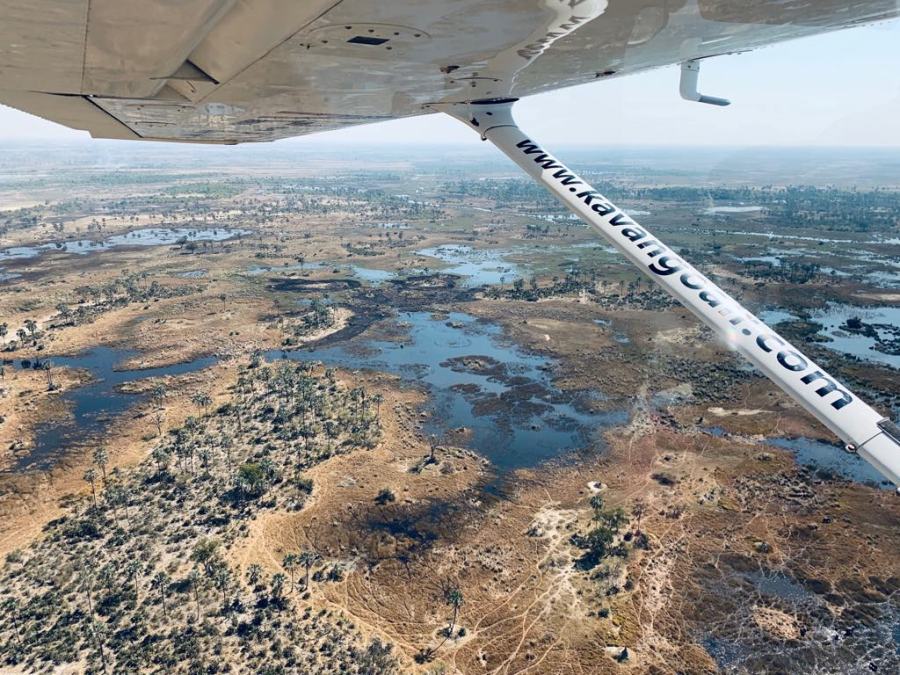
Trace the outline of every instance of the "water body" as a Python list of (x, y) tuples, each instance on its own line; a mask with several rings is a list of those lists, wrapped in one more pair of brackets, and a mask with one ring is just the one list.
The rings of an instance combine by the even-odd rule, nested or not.
[(340, 265), (327, 261), (314, 261), (308, 262), (277, 266), (252, 266), (246, 272), (253, 276), (264, 274), (276, 273), (301, 272), (331, 268), (337, 271), (347, 271), (362, 281), (377, 286), (384, 282), (397, 276), (395, 271), (383, 270), (356, 265)]
[[(878, 324), (889, 328), (876, 328), (877, 332), (886, 340), (890, 339), (889, 331), (900, 326), (900, 306), (865, 307), (843, 304), (829, 303), (825, 308), (809, 312), (810, 319), (824, 326), (819, 334), (828, 336), (831, 340), (821, 345), (827, 348), (862, 359), (881, 363), (900, 370), (900, 355), (887, 353), (877, 350), (878, 342), (875, 338), (855, 332), (848, 332), (840, 328), (852, 317), (858, 317), (868, 324)], [(802, 320), (798, 315), (782, 309), (774, 309), (761, 312), (758, 317), (770, 325), (786, 322)]]
[(351, 265), (350, 268), (352, 272), (357, 278), (374, 286), (378, 286), (385, 281), (396, 277), (396, 273), (392, 271), (363, 267), (364, 266)]
[(206, 241), (220, 241), (247, 234), (248, 230), (216, 228), (205, 229), (187, 228), (146, 228), (119, 235), (115, 235), (99, 241), (85, 240), (73, 240), (40, 245), (8, 248), (0, 251), (0, 261), (35, 258), (49, 251), (82, 255), (124, 246), (144, 246), (173, 245), (182, 239), (199, 242)]
[(197, 269), (195, 270), (189, 270), (176, 273), (176, 276), (183, 278), (202, 278), (208, 275), (208, 270), (204, 269)]
[(751, 206), (716, 206), (710, 207), (705, 210), (705, 213), (717, 215), (722, 214), (742, 214), (759, 212), (763, 210), (763, 206)]
[(505, 283), (510, 283), (516, 278), (522, 276), (517, 266), (504, 260), (505, 251), (486, 249), (474, 249), (470, 246), (460, 245), (444, 245), (427, 248), (417, 251), (418, 255), (436, 258), (450, 266), (441, 271), (466, 278), (463, 284), (467, 287)]
[(773, 267), (782, 267), (782, 262), (781, 258), (775, 255), (760, 255), (758, 256), (751, 256), (743, 257), (735, 256), (735, 260), (745, 263), (763, 263), (771, 265)]
[[(118, 370), (116, 366), (137, 354), (132, 350), (118, 349), (107, 347), (96, 347), (82, 355), (61, 357), (44, 357), (54, 368), (65, 367), (88, 371), (94, 380), (83, 386), (74, 388), (62, 393), (62, 399), (71, 411), (71, 417), (47, 422), (37, 428), (34, 443), (27, 454), (17, 458), (10, 469), (15, 472), (50, 469), (72, 447), (82, 444), (86, 440), (107, 430), (114, 417), (144, 399), (145, 395), (123, 393), (116, 390), (119, 386), (155, 377), (180, 375), (201, 370), (216, 363), (216, 357), (203, 357), (193, 361), (154, 368), (134, 370)], [(19, 368), (25, 367), (22, 361), (13, 364)]]
[(301, 272), (321, 269), (330, 264), (326, 261), (307, 261), (309, 262), (282, 265), (278, 266), (255, 265), (247, 269), (247, 273), (253, 276), (257, 276), (263, 274), (299, 271)]
[(805, 438), (771, 438), (764, 441), (768, 444), (791, 451), (794, 455), (798, 464), (802, 466), (807, 466), (815, 470), (833, 474), (839, 477), (870, 485), (876, 485), (886, 489), (893, 489), (893, 485), (889, 482), (873, 467), (858, 455), (847, 452), (836, 445), (817, 440)]
[[(387, 222), (383, 223), (378, 223), (370, 225), (376, 228), (386, 229), (401, 230), (405, 230), (410, 229), (410, 226), (407, 224), (391, 222)], [(412, 201), (409, 203), (417, 203)]]
[(797, 604), (814, 601), (815, 597), (800, 584), (788, 576), (780, 572), (767, 571), (759, 570), (745, 575), (746, 579), (752, 583), (761, 594), (776, 597), (793, 604)]
[(831, 338), (831, 342), (826, 343), (826, 347), (864, 359), (881, 363), (900, 369), (900, 354), (890, 354), (877, 350), (878, 342), (874, 337), (848, 332), (840, 328), (852, 317), (857, 317), (869, 325), (879, 324), (885, 328), (876, 327), (876, 331), (883, 340), (889, 340), (891, 327), (896, 330), (900, 325), (900, 306), (870, 308), (843, 304), (829, 303), (825, 309), (812, 312), (811, 317), (814, 321), (823, 324), (824, 328), (821, 332)]
[[(287, 353), (286, 357), (295, 360), (318, 360), (328, 365), (352, 369), (368, 369), (392, 373), (409, 382), (424, 385), (431, 395), (425, 433), (442, 437), (448, 432), (464, 427), (472, 433), (467, 445), (490, 460), (500, 472), (531, 466), (589, 444), (596, 431), (628, 421), (625, 412), (591, 414), (578, 409), (569, 396), (554, 387), (549, 374), (551, 362), (542, 356), (528, 354), (504, 340), (498, 326), (480, 323), (472, 316), (456, 312), (440, 319), (426, 312), (403, 313), (398, 320), (408, 327), (408, 339), (404, 342), (375, 340)], [(267, 354), (270, 359), (282, 358), (283, 352), (275, 350)]]
[(848, 239), (832, 239), (828, 238), (786, 234), (771, 232), (756, 232), (728, 230), (712, 230), (712, 234), (737, 235), (755, 237), (760, 237), (772, 240), (789, 240), (806, 241), (818, 243), (822, 242), (827, 243), (847, 243), (851, 244), (860, 243), (856, 240)]
[(872, 272), (863, 273), (863, 277), (870, 283), (881, 288), (893, 289), (900, 288), (900, 274), (895, 272), (876, 271)]
[(782, 322), (797, 321), (801, 319), (798, 316), (785, 310), (779, 309), (773, 309), (771, 310), (765, 310), (759, 313), (758, 316), (762, 321), (770, 325), (775, 325)]

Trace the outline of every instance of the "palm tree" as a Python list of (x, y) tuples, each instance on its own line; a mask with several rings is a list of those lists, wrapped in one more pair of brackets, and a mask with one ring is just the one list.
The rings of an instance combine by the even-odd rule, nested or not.
[(167, 468), (170, 457), (169, 453), (161, 446), (157, 446), (152, 452), (151, 456), (157, 465), (157, 474), (161, 475), (164, 469)]
[[(112, 506), (117, 527), (119, 524), (119, 513), (118, 509), (119, 505), (126, 503), (126, 492), (124, 487), (118, 483), (112, 483), (114, 484), (108, 485), (104, 493), (105, 501)], [(127, 516), (127, 505), (126, 507), (126, 518)]]
[(286, 554), (283, 559), (283, 566), (285, 570), (289, 573), (291, 586), (293, 589), (294, 583), (294, 578), (293, 574), (296, 566), (298, 562), (298, 556), (292, 553)]
[(196, 619), (199, 623), (201, 617), (200, 600), (200, 596), (201, 584), (203, 580), (199, 571), (196, 567), (189, 572), (188, 581), (193, 592), (196, 606)]
[(310, 568), (319, 561), (321, 560), (321, 556), (316, 552), (309, 550), (302, 550), (298, 557), (298, 562), (305, 567), (305, 575), (304, 590), (309, 589), (310, 577)]
[(207, 575), (211, 575), (215, 564), (220, 560), (218, 550), (220, 543), (219, 539), (211, 538), (203, 538), (194, 547), (191, 555), (191, 559), (204, 567), (204, 570)]
[(48, 360), (43, 363), (42, 368), (46, 372), (47, 378), (47, 383), (48, 391), (53, 391), (57, 388), (53, 380), (52, 371), (52, 363)]
[(383, 394), (377, 393), (372, 397), (372, 401), (376, 404), (376, 414), (380, 417), (380, 406), (384, 399)]
[(208, 393), (202, 392), (196, 392), (191, 398), (192, 402), (196, 405), (200, 406), (206, 410), (212, 403), (212, 399)]
[(249, 566), (247, 570), (247, 577), (249, 585), (255, 586), (259, 581), (262, 575), (262, 569), (260, 565), (254, 563)]
[(108, 453), (104, 447), (100, 446), (93, 451), (93, 462), (101, 469), (103, 478), (104, 486), (107, 482), (107, 477), (106, 468), (109, 460)]
[(169, 575), (163, 571), (159, 571), (153, 578), (151, 582), (151, 588), (159, 591), (162, 605), (165, 617), (168, 617), (166, 600), (167, 598), (167, 593), (171, 581)]
[(453, 615), (448, 630), (448, 637), (452, 637), (453, 635), (459, 609), (463, 601), (463, 596), (461, 590), (457, 587), (450, 587), (445, 592), (445, 602), (453, 607)]
[(223, 605), (227, 604), (226, 594), (229, 584), (231, 576), (229, 569), (225, 564), (217, 565), (213, 573), (213, 582), (216, 588), (222, 592)]
[(83, 479), (90, 484), (92, 492), (93, 504), (96, 509), (97, 505), (95, 483), (96, 475), (94, 470), (91, 467), (84, 472)]
[(156, 408), (153, 415), (153, 419), (157, 429), (157, 435), (161, 437), (162, 435), (162, 425), (165, 420), (165, 410), (162, 408)]
[(106, 655), (103, 646), (103, 640), (105, 632), (105, 626), (99, 621), (92, 618), (87, 625), (87, 630), (95, 642), (100, 656), (103, 672), (106, 673), (107, 669)]
[(132, 559), (127, 564), (125, 570), (127, 579), (132, 581), (135, 595), (135, 605), (139, 604), (139, 591), (138, 576), (142, 566), (138, 560)]
[(18, 611), (18, 602), (16, 598), (12, 597), (8, 597), (3, 602), (3, 609), (4, 613), (10, 615), (13, 624), (16, 641), (20, 650), (22, 646), (22, 643), (20, 633)]
[(646, 505), (643, 500), (638, 499), (634, 503), (632, 507), (632, 512), (633, 516), (637, 519), (637, 530), (640, 530), (641, 520), (646, 510)]
[(92, 594), (94, 579), (92, 571), (85, 566), (85, 562), (82, 561), (79, 574), (81, 585), (86, 594), (89, 612), (88, 611), (89, 616), (93, 616), (93, 601)]
[(271, 588), (271, 594), (273, 599), (276, 603), (281, 601), (283, 594), (283, 589), (285, 582), (287, 579), (283, 573), (277, 573), (272, 577)]
[(165, 419), (165, 410), (163, 405), (166, 394), (166, 387), (162, 384), (158, 384), (154, 387), (152, 395), (154, 410), (154, 419), (157, 429), (157, 435), (162, 437), (162, 424)]

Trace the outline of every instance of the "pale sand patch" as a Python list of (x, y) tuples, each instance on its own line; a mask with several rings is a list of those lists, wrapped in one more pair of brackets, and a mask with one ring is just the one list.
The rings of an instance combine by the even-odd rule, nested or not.
[(39, 205), (43, 202), (31, 200), (21, 200), (19, 201), (5, 202), (0, 205), (0, 211), (4, 212), (17, 210), (26, 208), (30, 208)]
[(339, 307), (334, 310), (334, 322), (331, 326), (325, 327), (316, 331), (303, 336), (298, 339), (298, 344), (303, 344), (317, 341), (343, 330), (347, 326), (349, 319), (353, 316), (353, 312), (349, 309)]
[(754, 620), (758, 627), (769, 634), (782, 639), (797, 639), (800, 633), (796, 617), (774, 608), (755, 606), (752, 611)]
[(695, 344), (702, 325), (698, 325), (687, 328), (676, 328), (657, 332), (655, 338), (657, 343), (674, 345)]
[(860, 293), (857, 297), (868, 300), (886, 303), (900, 303), (900, 293)]
[(767, 410), (757, 409), (725, 409), (721, 407), (711, 407), (706, 410), (717, 417), (734, 416), (753, 416), (759, 414), (771, 412)]

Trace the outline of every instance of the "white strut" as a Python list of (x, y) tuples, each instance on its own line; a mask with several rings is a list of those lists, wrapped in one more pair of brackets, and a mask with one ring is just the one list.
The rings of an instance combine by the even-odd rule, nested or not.
[(689, 60), (681, 64), (681, 69), (680, 84), (679, 88), (681, 97), (686, 100), (691, 101), (718, 106), (729, 106), (731, 102), (727, 99), (704, 95), (699, 92), (698, 87), (700, 64), (700, 60)]
[(897, 428), (749, 312), (697, 270), (527, 136), (517, 127), (512, 115), (513, 99), (443, 105), (437, 107), (479, 132), (484, 140), (490, 141), (614, 246), (644, 273), (682, 303), (731, 347), (746, 357), (770, 379), (839, 437), (849, 450), (857, 452), (895, 484), (900, 485), (900, 433)]

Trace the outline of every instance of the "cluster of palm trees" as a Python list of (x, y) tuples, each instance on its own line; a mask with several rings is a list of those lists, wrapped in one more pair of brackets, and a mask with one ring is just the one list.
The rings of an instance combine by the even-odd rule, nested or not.
[(317, 552), (310, 549), (303, 549), (296, 553), (289, 553), (285, 555), (282, 561), (283, 568), (287, 571), (290, 576), (291, 587), (294, 588), (294, 572), (298, 567), (302, 567), (305, 572), (303, 585), (301, 590), (305, 591), (309, 589), (310, 583), (310, 569), (323, 559)]
[(135, 303), (186, 295), (194, 292), (198, 289), (183, 285), (173, 286), (162, 285), (157, 279), (147, 280), (152, 276), (148, 271), (137, 273), (125, 273), (121, 276), (105, 283), (79, 286), (74, 289), (75, 297), (74, 303), (61, 302), (56, 305), (56, 314), (48, 323), (54, 327), (77, 325), (88, 322), (94, 317), (107, 311)]
[[(35, 320), (30, 318), (24, 320), (23, 325), (16, 330), (15, 333), (17, 340), (12, 340), (7, 343), (4, 348), (7, 351), (15, 351), (21, 345), (31, 344), (36, 345), (38, 340), (42, 335), (39, 325)], [(9, 334), (10, 328), (8, 322), (2, 322), (0, 325), (0, 338), (4, 338)]]
[[(592, 519), (594, 526), (584, 535), (579, 534), (572, 537), (573, 544), (586, 551), (579, 562), (581, 568), (590, 569), (597, 565), (603, 560), (610, 557), (627, 558), (629, 552), (625, 540), (619, 536), (630, 520), (623, 509), (619, 507), (612, 509), (607, 508), (601, 495), (593, 495), (590, 502), (593, 512)], [(629, 532), (627, 538), (629, 542), (633, 537), (633, 533)]]

